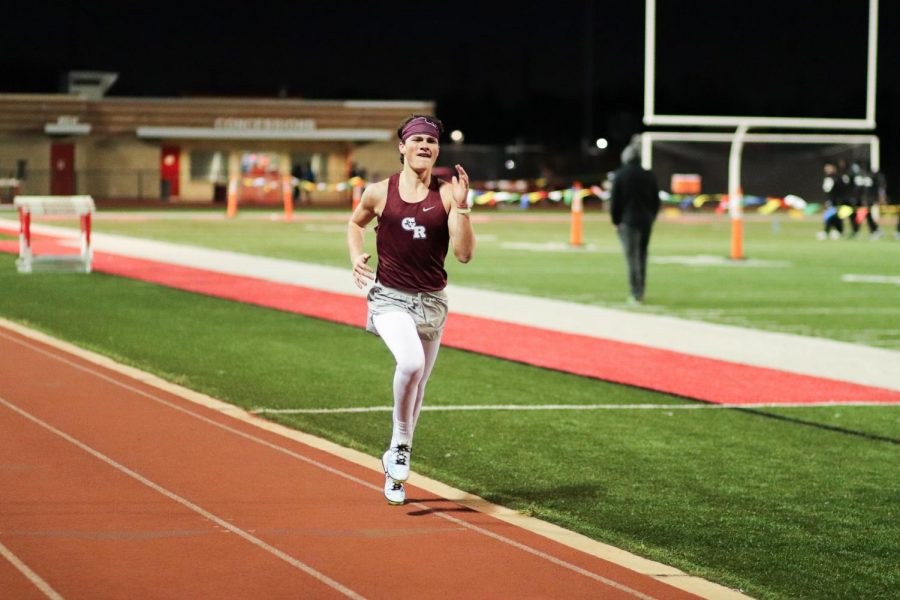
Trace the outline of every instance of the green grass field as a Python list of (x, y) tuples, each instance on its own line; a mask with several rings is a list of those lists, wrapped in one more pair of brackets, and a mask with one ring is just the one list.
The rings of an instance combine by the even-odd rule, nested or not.
[[(414, 470), (510, 507), (763, 598), (893, 598), (900, 584), (900, 407), (789, 408), (758, 410), (680, 410), (687, 400), (444, 348), (429, 384), (427, 404), (445, 406), (479, 404), (667, 404), (673, 409), (580, 411), (456, 411), (423, 413), (416, 439)], [(319, 408), (388, 405), (392, 360), (380, 341), (359, 329), (97, 274), (16, 274), (12, 255), (0, 255), (0, 314), (246, 408)], [(651, 264), (647, 311), (900, 349), (900, 285), (842, 283), (843, 273), (900, 276), (900, 241), (815, 241), (816, 222), (783, 220), (747, 223), (746, 255), (764, 266), (688, 266), (675, 263)], [(490, 222), (475, 222), (480, 238), (476, 259), (468, 265), (450, 265), (452, 283), (549, 296), (619, 308), (625, 296), (624, 269), (613, 232), (602, 215), (588, 215), (585, 250), (567, 251), (568, 223), (555, 213), (533, 222), (528, 215), (493, 213)], [(164, 219), (98, 222), (98, 230), (347, 267), (341, 217), (325, 212), (292, 224), (271, 222), (248, 212), (234, 222)], [(279, 415), (280, 422), (378, 456), (390, 432), (390, 413)], [(726, 256), (728, 222), (661, 222), (650, 249), (656, 257)]]

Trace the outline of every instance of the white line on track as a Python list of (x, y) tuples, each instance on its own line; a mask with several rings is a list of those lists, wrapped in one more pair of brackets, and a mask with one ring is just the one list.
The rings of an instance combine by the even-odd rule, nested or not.
[[(422, 411), (539, 411), (562, 410), (703, 410), (728, 409), (777, 408), (815, 408), (845, 406), (891, 406), (900, 407), (900, 404), (882, 402), (846, 401), (835, 402), (733, 404), (600, 404), (574, 405), (560, 404), (536, 405), (481, 405), (423, 406)], [(258, 408), (249, 411), (255, 414), (319, 414), (389, 412), (393, 410), (393, 406), (369, 406), (367, 407), (320, 408), (288, 408), (284, 409)]]
[[(0, 336), (67, 365), (211, 425), (287, 455), (381, 493), (381, 487), (283, 447), (216, 421), (111, 377), (101, 372), (45, 350), (38, 346), (0, 332)], [(148, 480), (71, 437), (34, 417), (0, 397), (0, 403), (53, 432), (152, 488), (230, 530), (292, 564), (353, 598), (364, 598), (356, 593), (299, 561), (186, 500)], [(443, 512), (431, 512), (432, 508), (422, 503), (410, 502), (408, 506), (413, 506), (474, 532), (504, 543), (532, 555), (626, 593), (641, 600), (654, 600), (654, 598), (618, 582), (496, 533), (452, 516)]]
[(4, 545), (0, 542), (0, 554), (5, 558), (17, 569), (47, 597), (52, 600), (63, 600), (63, 597), (57, 592), (44, 580), (36, 573), (31, 569)]
[(348, 597), (360, 600), (364, 597), (306, 564), (210, 512), (141, 475), (102, 453), (6, 400), (0, 396), (0, 403), (16, 413), (74, 445), (80, 449), (150, 488), (248, 541), (252, 544), (277, 557)]

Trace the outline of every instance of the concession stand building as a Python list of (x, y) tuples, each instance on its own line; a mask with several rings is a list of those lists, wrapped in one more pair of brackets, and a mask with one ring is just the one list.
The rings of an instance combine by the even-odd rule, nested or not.
[[(187, 203), (225, 202), (229, 182), (236, 180), (242, 200), (279, 201), (279, 182), (290, 175), (304, 203), (341, 204), (351, 200), (350, 178), (357, 175), (370, 179), (385, 177), (399, 168), (396, 129), (409, 113), (434, 113), (432, 101), (330, 101), (283, 99), (189, 98), (131, 98), (103, 96), (103, 86), (79, 88), (70, 84), (68, 94), (0, 94), (0, 181), (15, 182), (17, 193), (31, 195), (90, 195), (99, 199), (157, 199)], [(0, 201), (10, 201), (2, 196), (10, 190), (0, 189)]]

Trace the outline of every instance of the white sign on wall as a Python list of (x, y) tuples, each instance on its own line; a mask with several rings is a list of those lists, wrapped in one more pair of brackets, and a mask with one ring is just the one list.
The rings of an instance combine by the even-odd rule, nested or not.
[(316, 129), (316, 123), (314, 119), (294, 119), (272, 118), (232, 118), (220, 117), (215, 119), (214, 124), (214, 129), (243, 130), (272, 131), (308, 131)]

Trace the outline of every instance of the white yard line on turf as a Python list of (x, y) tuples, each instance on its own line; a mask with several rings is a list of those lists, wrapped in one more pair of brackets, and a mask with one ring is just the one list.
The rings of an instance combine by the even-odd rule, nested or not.
[[(579, 247), (575, 247), (566, 243), (556, 243), (550, 242), (544, 243), (522, 242), (501, 242), (500, 247), (505, 250), (517, 250), (537, 252), (590, 253), (601, 251), (595, 244), (589, 244)], [(621, 251), (616, 248), (609, 248), (602, 251), (606, 253), (617, 253)], [(481, 236), (478, 240), (481, 241)]]
[(845, 274), (841, 278), (843, 282), (857, 283), (868, 283), (885, 284), (900, 285), (900, 276), (879, 275)]
[(735, 267), (739, 268), (756, 267), (761, 267), (784, 268), (792, 265), (789, 261), (777, 260), (766, 260), (756, 259), (734, 260), (726, 257), (710, 255), (698, 255), (686, 256), (673, 255), (669, 256), (654, 256), (649, 259), (651, 263), (660, 264), (676, 264), (694, 267)]
[[(847, 401), (837, 401), (835, 402), (792, 403), (728, 404), (709, 404), (705, 403), (687, 404), (598, 404), (576, 405), (557, 404), (539, 405), (468, 405), (446, 406), (424, 405), (421, 410), (434, 412), (499, 411), (542, 411), (565, 410), (696, 410), (735, 409), (781, 408), (861, 407), (885, 407), (900, 408), (900, 405), (881, 402)], [(254, 414), (324, 414), (349, 413), (392, 412), (393, 406), (370, 406), (366, 407), (320, 408), (288, 408), (284, 409), (268, 408), (257, 408), (249, 411)]]
[[(900, 352), (891, 350), (825, 339), (694, 321), (667, 316), (612, 309), (564, 301), (450, 285), (447, 289), (450, 300), (450, 312), (561, 332), (634, 344), (696, 356), (900, 391), (900, 376), (896, 367), (900, 362)], [(96, 251), (294, 285), (363, 298), (367, 292), (355, 289), (348, 269), (332, 267), (117, 235), (95, 233), (91, 240)], [(78, 231), (45, 225), (32, 225), (35, 232), (77, 239)], [(0, 227), (18, 229), (18, 223), (0, 218)]]

